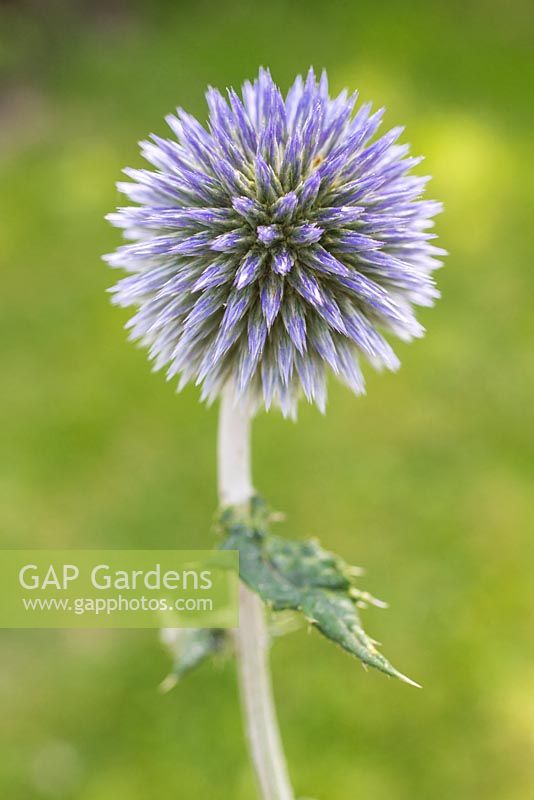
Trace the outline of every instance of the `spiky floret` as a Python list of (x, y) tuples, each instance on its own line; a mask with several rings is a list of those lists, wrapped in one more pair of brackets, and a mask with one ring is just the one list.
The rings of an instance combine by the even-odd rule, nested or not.
[(212, 87), (207, 92), (209, 119), (207, 129), (183, 110), (166, 118), (177, 140), (152, 136), (141, 144), (142, 154), (157, 170), (125, 169), (132, 182), (119, 182), (118, 189), (139, 206), (122, 208), (107, 217), (135, 244), (124, 245), (105, 260), (131, 273), (112, 289), (116, 304), (138, 308), (128, 325), (131, 338), (147, 346), (156, 370), (166, 366), (169, 379), (180, 374), (180, 388), (192, 380), (201, 385), (203, 399), (213, 400), (228, 381), (254, 404), (279, 405), (284, 414), (294, 414), (301, 392), (323, 410), (326, 399), (325, 376), (328, 367), (358, 394), (365, 390), (358, 357), (362, 356), (377, 368), (396, 369), (400, 363), (382, 333), (391, 333), (407, 341), (425, 332), (414, 316), (413, 305), (432, 305), (438, 294), (431, 276), (443, 251), (431, 244), (432, 217), (440, 211), (440, 203), (419, 199), (428, 179), (407, 174), (421, 159), (407, 157), (409, 146), (396, 143), (403, 129), (396, 127), (378, 139), (376, 135), (384, 109), (371, 113), (370, 103), (355, 109), (358, 94), (329, 97), (326, 73), (317, 81), (311, 69), (305, 82), (298, 76), (285, 99), (267, 71), (262, 69), (256, 81), (244, 83), (241, 98), (231, 89), (226, 99)]

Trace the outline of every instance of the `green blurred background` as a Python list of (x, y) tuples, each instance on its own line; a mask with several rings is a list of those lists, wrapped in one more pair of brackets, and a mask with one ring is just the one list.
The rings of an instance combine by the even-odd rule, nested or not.
[[(411, 347), (397, 346), (404, 366), (398, 375), (368, 375), (368, 397), (359, 400), (332, 382), (327, 416), (303, 406), (296, 426), (275, 414), (260, 416), (255, 425), (255, 484), (288, 517), (281, 529), (290, 536), (313, 535), (367, 570), (364, 586), (392, 603), (389, 612), (367, 611), (364, 622), (396, 665), (426, 686), (420, 692), (370, 671), (305, 629), (284, 638), (273, 647), (273, 666), (282, 727), (297, 794), (325, 800), (371, 797), (375, 800), (522, 800), (534, 796), (533, 485), (534, 412), (532, 227), (533, 13), (528, 1), (424, 2), (179, 2), (3, 2), (0, 7), (0, 205), (2, 420), (0, 519), (3, 547), (208, 547), (214, 543), (216, 409), (201, 407), (194, 388), (177, 396), (161, 375), (150, 374), (144, 353), (127, 344), (121, 327), (128, 315), (109, 306), (105, 290), (115, 278), (99, 259), (120, 241), (102, 218), (121, 201), (113, 186), (123, 165), (140, 165), (136, 142), (150, 131), (165, 132), (163, 117), (178, 104), (203, 117), (205, 85), (236, 86), (267, 64), (283, 88), (311, 64), (328, 69), (333, 90), (360, 88), (361, 96), (388, 107), (387, 124), (407, 123), (406, 138), (434, 177), (429, 194), (445, 201), (446, 213), (437, 220), (441, 243), (452, 253), (438, 279), (444, 299), (421, 315), (429, 336)], [(0, 795), (8, 800), (146, 800), (150, 798), (252, 799), (255, 791), (242, 735), (233, 663), (204, 666), (166, 697), (156, 690), (169, 665), (154, 631), (77, 631), (2, 632), (0, 636)]]

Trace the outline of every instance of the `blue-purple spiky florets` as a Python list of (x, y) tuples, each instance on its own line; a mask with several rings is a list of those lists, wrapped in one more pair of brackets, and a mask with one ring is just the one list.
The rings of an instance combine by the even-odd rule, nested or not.
[(192, 380), (203, 385), (203, 397), (212, 400), (230, 380), (238, 393), (255, 402), (279, 405), (284, 414), (294, 414), (300, 393), (323, 408), (326, 400), (325, 373), (328, 367), (358, 394), (365, 390), (358, 357), (362, 355), (377, 368), (397, 369), (399, 361), (380, 331), (392, 333), (406, 341), (422, 335), (423, 329), (414, 316), (412, 305), (431, 305), (438, 295), (431, 274), (443, 252), (428, 242), (434, 236), (427, 232), (441, 204), (419, 199), (428, 178), (407, 175), (420, 159), (407, 158), (408, 146), (395, 144), (403, 129), (397, 127), (375, 139), (384, 110), (371, 114), (370, 103), (354, 111), (357, 95), (329, 97), (325, 73), (318, 83), (311, 69), (305, 82), (299, 76), (284, 99), (267, 70), (260, 70), (258, 80), (243, 85), (242, 99), (231, 89), (227, 100), (215, 89), (208, 90), (209, 122), (206, 130), (196, 119), (181, 110), (166, 119), (177, 140), (155, 137), (141, 143), (143, 155), (157, 170), (124, 170), (134, 183), (119, 183), (119, 189), (140, 206), (122, 208), (107, 218), (136, 243), (125, 245), (107, 257), (108, 263), (132, 273), (113, 288), (115, 303), (139, 309), (129, 323), (132, 338), (148, 346), (156, 369), (167, 366), (169, 379), (180, 373), (180, 387)]

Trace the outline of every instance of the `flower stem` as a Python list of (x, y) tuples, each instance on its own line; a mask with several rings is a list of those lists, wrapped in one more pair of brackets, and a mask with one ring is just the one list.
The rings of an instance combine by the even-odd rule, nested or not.
[[(268, 660), (269, 643), (262, 601), (242, 583), (240, 589), (240, 625), (235, 634), (240, 690), (248, 743), (261, 794), (262, 800), (293, 800), (294, 795), (290, 784), (274, 706)], [(218, 473), (219, 497), (222, 505), (246, 508), (253, 494), (250, 463), (250, 428), (251, 414), (243, 404), (236, 405), (232, 386), (227, 386), (221, 398), (218, 445)]]

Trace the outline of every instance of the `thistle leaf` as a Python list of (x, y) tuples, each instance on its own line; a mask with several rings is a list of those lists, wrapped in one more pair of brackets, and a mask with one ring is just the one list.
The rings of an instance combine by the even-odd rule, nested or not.
[(161, 631), (161, 638), (171, 654), (173, 661), (171, 671), (161, 684), (160, 689), (165, 692), (173, 688), (184, 675), (221, 650), (225, 643), (226, 631), (222, 629), (198, 628), (184, 629), (166, 628)]
[(292, 541), (272, 534), (269, 530), (269, 510), (260, 498), (255, 498), (246, 517), (230, 507), (223, 512), (220, 522), (225, 537), (221, 548), (238, 550), (240, 557), (240, 578), (274, 611), (297, 610), (325, 636), (359, 659), (363, 663), (414, 686), (418, 685), (394, 668), (377, 649), (373, 640), (365, 633), (360, 620), (359, 608), (372, 604), (381, 607), (385, 605), (367, 593), (359, 591), (354, 585), (355, 570), (337, 556), (325, 550), (315, 541)]

